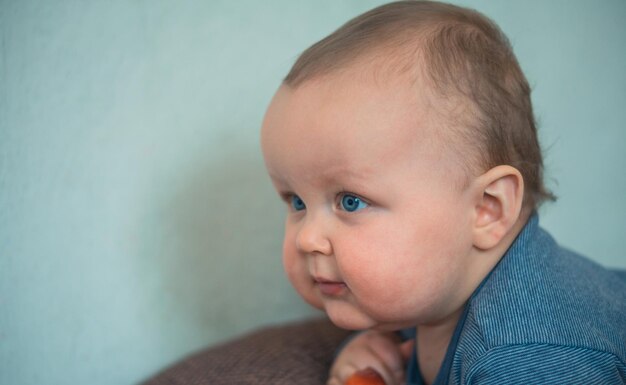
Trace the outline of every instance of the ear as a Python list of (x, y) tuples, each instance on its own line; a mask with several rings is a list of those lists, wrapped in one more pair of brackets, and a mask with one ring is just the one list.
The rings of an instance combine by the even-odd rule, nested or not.
[(519, 217), (522, 207), (524, 191), (524, 184), (522, 175), (516, 168), (502, 164), (491, 169), (476, 179), (479, 194), (475, 208), (476, 214), (474, 225), (474, 244), (477, 248), (485, 250), (496, 246), (515, 224)]

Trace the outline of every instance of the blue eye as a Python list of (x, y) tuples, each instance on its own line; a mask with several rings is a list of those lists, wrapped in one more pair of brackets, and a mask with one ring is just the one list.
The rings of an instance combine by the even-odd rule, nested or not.
[(296, 211), (300, 211), (305, 209), (306, 207), (302, 199), (296, 195), (292, 195), (290, 199), (292, 208)]
[(349, 212), (353, 212), (368, 207), (368, 204), (364, 202), (359, 198), (353, 195), (345, 194), (341, 199), (341, 205), (343, 209)]

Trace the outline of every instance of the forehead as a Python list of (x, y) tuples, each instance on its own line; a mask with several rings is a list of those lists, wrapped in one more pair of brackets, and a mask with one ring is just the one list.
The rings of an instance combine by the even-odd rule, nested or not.
[(282, 86), (273, 99), (264, 120), (261, 136), (263, 151), (270, 174), (287, 179), (310, 177), (331, 179), (340, 173), (343, 177), (365, 178), (383, 172), (389, 164), (400, 162), (407, 164), (429, 161), (435, 162), (442, 157), (442, 151), (438, 147), (435, 133), (438, 127), (435, 114), (430, 112), (426, 89), (404, 78), (376, 77), (375, 71), (364, 74), (344, 73), (309, 81), (295, 88)]
[(401, 86), (391, 87), (375, 82), (362, 82), (357, 79), (351, 80), (341, 75), (308, 82), (294, 89), (283, 85), (273, 98), (265, 118), (262, 133), (264, 143), (275, 135), (305, 147), (309, 142), (322, 140), (331, 154), (337, 146), (356, 147), (382, 136), (392, 139), (404, 134), (407, 126), (415, 125), (419, 119), (420, 104), (414, 94)]

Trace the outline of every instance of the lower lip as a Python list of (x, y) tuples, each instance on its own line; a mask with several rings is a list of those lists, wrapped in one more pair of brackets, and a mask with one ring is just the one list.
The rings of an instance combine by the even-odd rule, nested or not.
[(323, 295), (332, 296), (336, 296), (341, 294), (345, 291), (346, 287), (347, 286), (343, 283), (328, 283), (318, 282), (316, 283), (320, 291)]

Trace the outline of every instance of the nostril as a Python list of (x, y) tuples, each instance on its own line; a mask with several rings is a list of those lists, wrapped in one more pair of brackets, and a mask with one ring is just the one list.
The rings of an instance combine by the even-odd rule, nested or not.
[(310, 224), (304, 224), (296, 236), (296, 245), (297, 249), (304, 253), (311, 254), (318, 253), (327, 255), (331, 253), (332, 249), (329, 238), (323, 231), (321, 227)]

